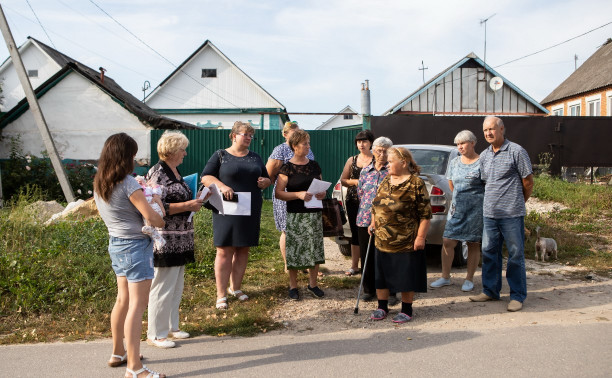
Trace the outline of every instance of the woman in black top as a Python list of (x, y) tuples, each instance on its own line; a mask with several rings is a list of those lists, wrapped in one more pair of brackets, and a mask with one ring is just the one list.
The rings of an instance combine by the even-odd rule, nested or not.
[(374, 136), (370, 130), (363, 130), (356, 135), (355, 140), (355, 144), (360, 153), (347, 159), (340, 179), (342, 186), (347, 187), (346, 193), (345, 204), (349, 223), (351, 231), (351, 267), (345, 274), (349, 276), (359, 273), (359, 266), (360, 252), (358, 234), (358, 229), (356, 224), (356, 220), (359, 207), (359, 199), (357, 193), (357, 187), (361, 171), (365, 167), (371, 164), (373, 160), (373, 155), (371, 151)]
[(320, 208), (305, 208), (305, 202), (314, 198), (321, 199), (325, 198), (326, 192), (314, 193), (306, 192), (314, 178), (321, 179), (321, 168), (314, 160), (310, 160), (306, 157), (310, 148), (310, 138), (307, 132), (302, 130), (296, 130), (289, 139), (289, 145), (294, 152), (294, 156), (281, 167), (278, 175), (275, 195), (278, 199), (287, 201), (286, 248), (286, 259), (290, 282), (289, 295), (290, 299), (299, 300), (299, 292), (297, 288), (297, 270), (309, 269), (309, 283), (307, 290), (316, 297), (320, 298), (324, 296), (324, 292), (317, 286), (319, 264), (325, 263), (324, 254), (322, 221)]

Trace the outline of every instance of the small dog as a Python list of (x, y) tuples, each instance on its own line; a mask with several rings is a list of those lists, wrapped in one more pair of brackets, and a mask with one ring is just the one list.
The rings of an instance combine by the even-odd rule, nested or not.
[(537, 238), (535, 244), (535, 260), (538, 261), (538, 253), (539, 251), (542, 262), (545, 262), (547, 257), (554, 254), (554, 258), (557, 259), (557, 244), (555, 240), (551, 238), (540, 237), (539, 232), (540, 228), (539, 225), (536, 229), (536, 236)]

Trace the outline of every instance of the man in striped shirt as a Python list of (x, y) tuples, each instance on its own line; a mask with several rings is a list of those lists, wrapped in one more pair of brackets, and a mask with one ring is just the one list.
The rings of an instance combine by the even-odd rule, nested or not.
[(490, 146), (480, 154), (482, 178), (486, 182), (483, 209), (484, 222), (482, 244), (482, 276), (483, 292), (477, 296), (470, 297), (470, 301), (479, 302), (499, 299), (502, 285), (502, 246), (505, 240), (508, 254), (506, 277), (510, 290), (510, 301), (507, 307), (508, 311), (519, 311), (527, 295), (524, 250), (524, 218), (526, 214), (525, 203), (530, 196), (533, 188), (533, 178), (531, 162), (527, 153), (521, 146), (506, 139), (503, 121), (496, 117), (490, 116), (485, 118), (483, 125), (484, 136)]

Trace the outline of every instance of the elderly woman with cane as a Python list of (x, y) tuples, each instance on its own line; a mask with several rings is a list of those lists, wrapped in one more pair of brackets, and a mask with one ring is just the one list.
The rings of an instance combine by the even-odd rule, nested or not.
[(424, 181), (418, 177), (420, 169), (407, 149), (400, 147), (393, 147), (388, 150), (388, 176), (381, 182), (376, 196), (372, 202), (372, 222), (369, 227), (370, 232), (374, 234), (376, 250), (375, 263), (375, 282), (379, 308), (370, 315), (371, 320), (382, 320), (388, 315), (388, 297), (390, 291), (401, 293), (401, 312), (392, 319), (394, 323), (404, 323), (410, 321), (413, 316), (412, 305), (415, 292), (427, 292), (427, 282), (425, 241), (432, 215), (429, 196)]
[[(368, 228), (371, 222), (371, 211), (372, 201), (376, 195), (377, 190), (380, 184), (388, 174), (387, 151), (393, 144), (389, 138), (385, 137), (380, 137), (373, 141), (372, 150), (375, 159), (368, 165), (362, 169), (359, 178), (357, 188), (357, 193), (359, 200), (359, 206), (356, 219), (360, 252), (362, 271), (363, 290), (364, 294), (361, 299), (365, 301), (370, 301), (376, 298), (374, 266), (374, 250), (370, 244), (373, 244), (373, 239), (368, 232)], [(390, 300), (397, 297), (390, 296)], [(367, 252), (370, 246), (370, 253)], [(396, 303), (390, 303), (391, 306)]]
[(473, 278), (480, 259), (480, 243), (482, 239), (483, 227), (483, 206), (485, 183), (481, 178), (481, 172), (479, 156), (474, 149), (476, 142), (476, 137), (470, 130), (463, 130), (456, 135), (454, 141), (461, 155), (451, 161), (447, 175), (449, 186), (453, 194), (451, 205), (443, 236), (443, 247), (441, 255), (442, 267), (442, 277), (430, 284), (431, 288), (438, 288), (444, 286), (451, 285), (450, 274), (451, 267), (454, 256), (454, 249), (459, 241), (466, 241), (468, 246), (467, 274), (461, 290), (467, 292), (474, 289)]

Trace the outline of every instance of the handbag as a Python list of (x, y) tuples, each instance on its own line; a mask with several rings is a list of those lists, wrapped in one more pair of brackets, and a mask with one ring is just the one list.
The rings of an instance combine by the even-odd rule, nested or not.
[(341, 207), (337, 199), (333, 198), (331, 199), (323, 199), (322, 202), (323, 206), (322, 211), (323, 235), (324, 237), (339, 236), (343, 236), (343, 225), (341, 213)]

